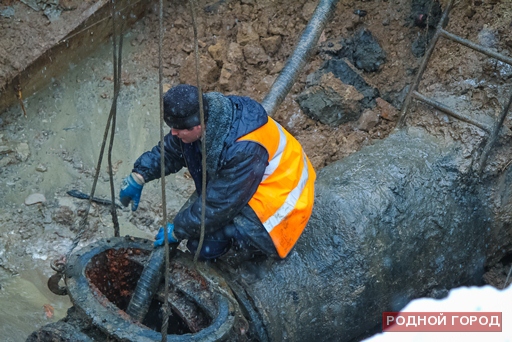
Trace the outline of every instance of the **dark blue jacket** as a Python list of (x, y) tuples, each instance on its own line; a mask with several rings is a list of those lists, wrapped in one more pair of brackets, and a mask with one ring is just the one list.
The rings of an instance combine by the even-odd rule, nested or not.
[[(237, 139), (264, 125), (268, 120), (266, 112), (259, 103), (247, 97), (227, 96), (231, 103), (232, 113), (230, 128), (226, 130), (223, 146), (209, 146), (205, 148), (219, 148), (220, 156), (216, 165), (207, 174), (205, 224), (206, 233), (211, 233), (229, 224), (233, 219), (251, 199), (261, 181), (268, 162), (268, 154), (265, 148), (257, 143), (248, 141), (236, 142)], [(176, 236), (180, 239), (199, 237), (201, 222), (201, 193), (202, 163), (201, 144), (199, 140), (190, 144), (184, 143), (178, 138), (169, 133), (164, 137), (165, 155), (165, 175), (177, 172), (183, 167), (187, 167), (195, 183), (196, 190), (199, 195), (196, 200), (177, 215), (174, 220)], [(133, 171), (142, 175), (146, 182), (156, 179), (160, 177), (160, 145), (158, 144), (150, 151), (146, 152), (140, 156), (134, 165)], [(217, 128), (214, 117), (209, 112), (206, 124), (207, 134), (213, 134)], [(230, 115), (229, 112), (222, 115)]]

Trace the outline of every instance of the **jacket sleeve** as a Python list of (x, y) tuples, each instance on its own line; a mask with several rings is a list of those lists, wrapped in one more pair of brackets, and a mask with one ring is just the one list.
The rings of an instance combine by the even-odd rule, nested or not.
[[(265, 148), (255, 142), (245, 141), (235, 143), (226, 152), (225, 156), (216, 176), (209, 180), (206, 190), (205, 221), (205, 232), (209, 233), (222, 228), (232, 220), (250, 200), (256, 191), (263, 177), (265, 169), (268, 163), (268, 154)], [(188, 238), (198, 238), (200, 234), (201, 222), (202, 194), (192, 204), (176, 215), (174, 222), (176, 236), (181, 239)]]
[[(148, 182), (161, 177), (160, 163), (161, 159), (160, 146), (160, 142), (150, 150), (144, 153), (136, 160), (132, 172), (136, 172), (142, 175), (145, 181)], [(179, 140), (170, 133), (168, 133), (164, 138), (165, 166), (165, 175), (172, 173), (178, 172), (181, 168), (185, 166), (185, 162)]]

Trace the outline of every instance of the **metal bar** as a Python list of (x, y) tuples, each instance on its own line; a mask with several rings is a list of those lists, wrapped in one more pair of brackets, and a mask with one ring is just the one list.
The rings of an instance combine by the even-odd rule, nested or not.
[(415, 90), (412, 94), (412, 97), (423, 102), (455, 118), (478, 127), (482, 129), (487, 132), (490, 132), (490, 130), (487, 126), (472, 119), (468, 118), (461, 114), (455, 111), (441, 103), (423, 95)]
[(488, 56), (499, 60), (512, 66), (512, 58), (506, 56), (495, 52), (478, 44), (476, 44), (466, 39), (464, 39), (443, 29), (439, 29), (442, 36), (453, 41), (465, 46), (482, 53), (488, 55)]
[(405, 124), (405, 120), (407, 113), (412, 97), (413, 92), (417, 91), (418, 87), (431, 56), (433, 52), (437, 42), (441, 34), (440, 32), (447, 23), (449, 13), (451, 10), (453, 4), (453, 0), (450, 0), (440, 20), (435, 34), (430, 43), (430, 45), (424, 56), (417, 73), (413, 83), (410, 88), (405, 100), (397, 125), (397, 129), (403, 128)]
[(497, 139), (500, 130), (507, 115), (509, 111), (512, 106), (512, 93), (508, 102), (508, 103), (504, 108), (494, 126), (491, 134), (483, 151), (480, 159), (478, 168), (478, 172), (481, 173), (484, 167), (489, 154)]

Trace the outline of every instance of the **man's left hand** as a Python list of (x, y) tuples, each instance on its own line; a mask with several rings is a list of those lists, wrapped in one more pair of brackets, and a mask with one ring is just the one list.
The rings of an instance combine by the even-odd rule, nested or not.
[[(167, 223), (167, 228), (168, 242), (171, 243), (178, 243), (178, 241), (174, 233), (174, 224), (170, 223)], [(155, 238), (154, 247), (163, 246), (165, 242), (164, 237), (164, 228), (162, 227), (161, 226)]]

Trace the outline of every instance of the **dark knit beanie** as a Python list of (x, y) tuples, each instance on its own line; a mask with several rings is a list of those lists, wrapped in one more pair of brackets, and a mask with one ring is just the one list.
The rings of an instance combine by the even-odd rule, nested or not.
[[(177, 129), (189, 129), (201, 124), (200, 123), (199, 100), (197, 87), (185, 84), (180, 84), (168, 90), (163, 96), (164, 116), (164, 120), (169, 127)], [(203, 95), (203, 106), (205, 118), (206, 119), (208, 106)]]

